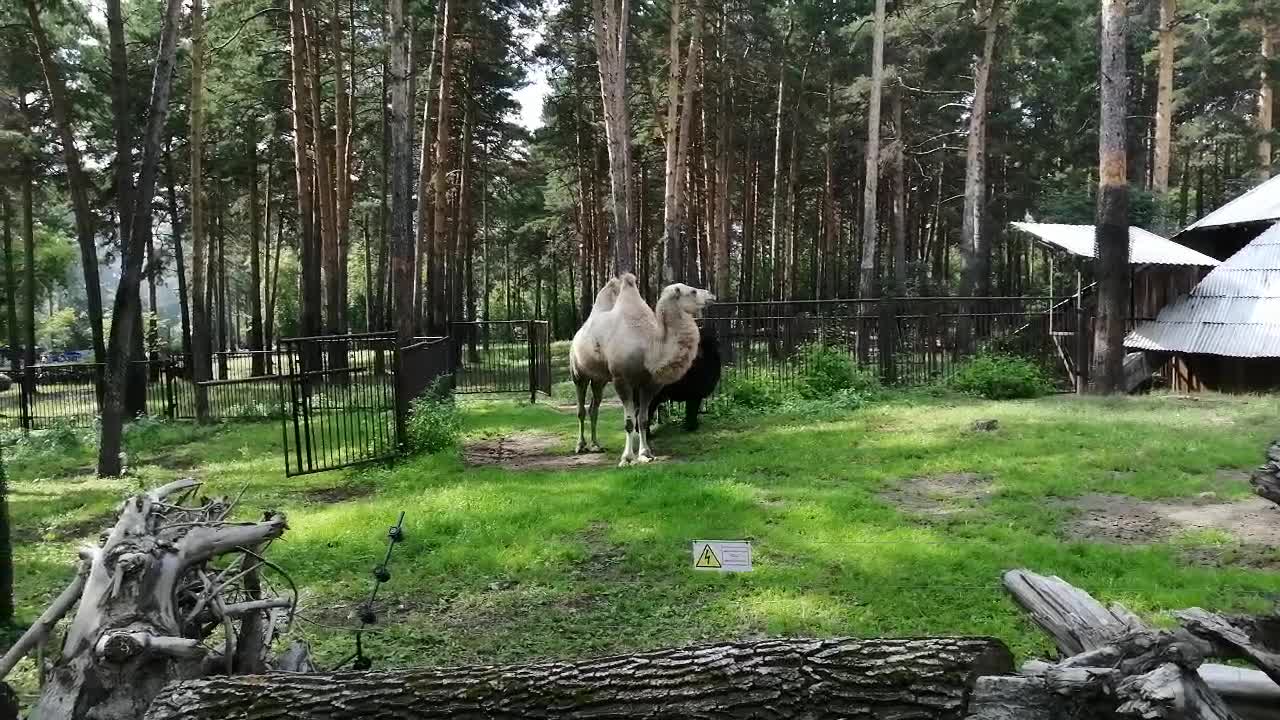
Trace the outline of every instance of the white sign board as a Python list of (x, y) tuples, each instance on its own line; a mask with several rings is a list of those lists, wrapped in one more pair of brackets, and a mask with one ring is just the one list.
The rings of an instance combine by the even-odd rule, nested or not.
[(695, 570), (726, 572), (748, 572), (752, 570), (751, 544), (746, 541), (727, 541), (699, 540), (692, 543), (693, 566)]

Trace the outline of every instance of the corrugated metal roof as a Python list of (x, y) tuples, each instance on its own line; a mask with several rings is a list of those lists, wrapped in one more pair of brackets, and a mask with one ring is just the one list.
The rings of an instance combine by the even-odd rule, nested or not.
[(1236, 357), (1280, 357), (1280, 223), (1277, 223), (1211, 271), (1187, 296), (1161, 310), (1155, 320), (1142, 323), (1126, 338), (1125, 346), (1134, 349), (1222, 355)]
[[(1219, 263), (1216, 259), (1192, 249), (1139, 228), (1130, 226), (1130, 263), (1136, 265), (1158, 264), (1196, 266), (1214, 266)], [(1081, 257), (1094, 258), (1095, 226), (1042, 223), (1014, 222), (1012, 226), (1036, 236), (1044, 242)]]
[(1200, 219), (1183, 231), (1247, 223), (1270, 221), (1280, 219), (1280, 175), (1259, 185)]

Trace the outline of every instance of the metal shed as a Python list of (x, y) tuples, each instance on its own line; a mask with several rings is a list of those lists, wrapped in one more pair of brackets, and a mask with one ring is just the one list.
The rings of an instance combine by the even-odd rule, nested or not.
[(1221, 260), (1232, 256), (1262, 232), (1280, 219), (1280, 175), (1264, 182), (1198, 220), (1174, 236), (1175, 240)]
[(1186, 390), (1211, 389), (1228, 391), (1266, 389), (1280, 386), (1280, 225), (1278, 221), (1205, 276), (1187, 296), (1163, 308), (1154, 320), (1141, 323), (1125, 340), (1126, 348), (1151, 352), (1160, 360), (1172, 360), (1174, 387)]
[[(1050, 293), (1055, 294), (1053, 286), (1055, 254), (1064, 254), (1076, 260), (1076, 284), (1072, 298), (1055, 304), (1049, 313), (1049, 333), (1059, 356), (1068, 374), (1079, 387), (1084, 381), (1079, 373), (1087, 367), (1088, 347), (1092, 337), (1078, 337), (1077, 328), (1084, 321), (1080, 315), (1093, 306), (1092, 292), (1094, 285), (1089, 276), (1094, 253), (1096, 229), (1094, 225), (1014, 222), (1012, 227), (1030, 234), (1050, 250)], [(1202, 276), (1220, 261), (1201, 252), (1137, 227), (1129, 227), (1131, 280), (1130, 317), (1138, 320), (1153, 319), (1161, 308), (1189, 291)]]

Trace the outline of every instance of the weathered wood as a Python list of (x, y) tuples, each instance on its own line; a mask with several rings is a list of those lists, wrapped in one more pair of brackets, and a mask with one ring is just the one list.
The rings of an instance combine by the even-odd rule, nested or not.
[(45, 642), (53, 628), (71, 609), (79, 599), (84, 587), (89, 571), (89, 564), (82, 562), (74, 578), (55, 600), (9, 649), (0, 660), (0, 679), (6, 677), (16, 664), (34, 649)]
[(1181, 624), (1193, 634), (1210, 642), (1219, 656), (1248, 660), (1280, 685), (1280, 653), (1274, 648), (1268, 647), (1251, 633), (1247, 622), (1234, 622), (1228, 618), (1195, 607), (1175, 613)]
[(1107, 609), (1087, 593), (1054, 576), (1047, 577), (1018, 568), (1004, 574), (1003, 583), (1019, 605), (1028, 612), (1035, 624), (1053, 637), (1060, 652), (1069, 657), (1110, 644), (1116, 638), (1140, 627), (1132, 613), (1122, 607)]
[[(1179, 613), (1186, 630), (1155, 631), (1118, 604), (1106, 609), (1087, 593), (1055, 577), (1046, 577), (1020, 569), (1005, 574), (1005, 585), (1037, 625), (1053, 636), (1067, 659), (1055, 664), (1033, 661), (1022, 667), (1026, 697), (1013, 704), (1005, 697), (1009, 689), (1000, 683), (980, 683), (976, 686), (973, 717), (982, 720), (998, 720), (1015, 717), (1025, 720), (1053, 720), (1094, 716), (1072, 714), (1084, 708), (1102, 718), (1123, 711), (1120, 716), (1187, 718), (1237, 717), (1252, 720), (1280, 719), (1280, 687), (1261, 671), (1199, 663), (1206, 656), (1253, 659), (1250, 654), (1259, 654), (1264, 661), (1280, 634), (1280, 619), (1224, 619), (1195, 609)], [(1051, 693), (1059, 701), (1043, 702), (1035, 699), (1040, 691)], [(1247, 655), (1241, 643), (1251, 646)]]
[(1117, 696), (1124, 701), (1117, 709), (1118, 715), (1146, 719), (1167, 718), (1175, 720), (1240, 720), (1238, 716), (1229, 709), (1220, 697), (1210, 690), (1196, 673), (1174, 663), (1166, 663), (1144, 674), (1129, 677), (1119, 684), (1116, 691)]
[(361, 673), (213, 678), (184, 682), (168, 687), (147, 713), (146, 720), (327, 720), (410, 719), (447, 717), (534, 718), (955, 718), (964, 717), (969, 693), (977, 676), (1011, 671), (1011, 656), (1001, 641), (985, 638), (923, 638), (919, 639), (879, 639), (781, 640), (704, 646), (573, 662), (501, 667), (488, 666)]
[(1256, 494), (1280, 506), (1280, 439), (1270, 444), (1266, 452), (1266, 462), (1252, 474), (1250, 482)]
[[(195, 480), (181, 480), (127, 499), (101, 548), (83, 552), (87, 573), (69, 587), (47, 612), (44, 625), (51, 625), (78, 599), (75, 615), (68, 629), (59, 658), (42, 693), (37, 712), (41, 720), (90, 720), (140, 717), (166, 683), (218, 671), (234, 670), (237, 647), (265, 655), (271, 618), (281, 601), (266, 596), (242, 579), (254, 575), (246, 561), (260, 557), (250, 550), (284, 533), (284, 516), (272, 515), (259, 524), (226, 522), (231, 506), (223, 500), (206, 500), (197, 508), (184, 507), (182, 498), (200, 485)], [(241, 553), (241, 562), (218, 570), (207, 563), (223, 553)], [(224, 628), (227, 640), (222, 651), (211, 650), (206, 644), (215, 628)], [(254, 599), (235, 604), (233, 613), (228, 613), (222, 600), (223, 593)], [(264, 667), (262, 658), (239, 655), (239, 668)], [(248, 636), (259, 635), (255, 646)]]

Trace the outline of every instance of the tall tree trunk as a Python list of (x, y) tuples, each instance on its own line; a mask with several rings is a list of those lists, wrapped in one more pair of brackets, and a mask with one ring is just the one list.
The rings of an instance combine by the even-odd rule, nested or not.
[(180, 310), (182, 353), (187, 372), (191, 373), (191, 366), (193, 349), (192, 344), (191, 319), (184, 253), (182, 245), (182, 224), (177, 202), (176, 177), (173, 168), (171, 149), (167, 143), (165, 152), (166, 172), (168, 183), (168, 197), (170, 213), (173, 248), (178, 287), (178, 298)]
[(822, 249), (817, 254), (817, 262), (820, 267), (815, 285), (814, 298), (819, 299), (835, 296), (833, 286), (836, 275), (834, 269), (839, 228), (839, 221), (836, 214), (834, 156), (835, 144), (833, 134), (834, 114), (833, 109), (834, 83), (830, 64), (827, 73), (825, 131), (823, 151), (824, 173), (824, 184), (822, 202)]
[(731, 155), (734, 144), (733, 135), (735, 124), (730, 121), (736, 96), (735, 87), (736, 75), (728, 60), (729, 38), (723, 3), (721, 9), (721, 35), (718, 46), (718, 66), (720, 73), (718, 80), (718, 97), (715, 163), (714, 167), (716, 182), (714, 218), (715, 234), (712, 240), (714, 260), (715, 294), (720, 298), (728, 300), (731, 292), (730, 263), (730, 247), (729, 192)]
[[(96, 361), (104, 363), (106, 356), (101, 289), (99, 278), (99, 261), (96, 249), (96, 221), (90, 202), (90, 182), (85, 174), (71, 124), (70, 107), (66, 86), (47, 36), (40, 21), (36, 0), (24, 0), (47, 88), (53, 117), (67, 170), (67, 176), (85, 284), (88, 315)], [(128, 76), (119, 76), (119, 82), (126, 82)]]
[(1169, 188), (1170, 162), (1172, 145), (1173, 86), (1176, 45), (1176, 34), (1173, 27), (1176, 17), (1176, 0), (1160, 0), (1158, 38), (1158, 69), (1155, 126), (1154, 168), (1152, 178), (1152, 189), (1159, 193), (1167, 192)]
[(754, 143), (749, 142), (744, 159), (743, 188), (743, 222), (739, 298), (744, 301), (752, 301), (756, 298), (754, 282), (756, 263), (756, 232), (758, 209), (759, 162), (754, 156)]
[[(25, 312), (24, 323), (25, 336), (23, 362), (24, 368), (29, 368), (37, 363), (36, 353), (35, 316), (36, 301), (34, 220), (33, 199), (33, 188), (35, 181), (34, 169), (30, 153), (23, 152), (21, 162), (22, 224), (24, 259)], [(20, 91), (18, 95), (20, 109), (28, 139), (31, 139), (30, 119), (24, 91)], [(31, 382), (30, 370), (23, 375), (26, 381)]]
[(870, 95), (868, 99), (868, 137), (865, 152), (865, 175), (863, 191), (862, 253), (859, 292), (860, 297), (872, 297), (877, 294), (876, 271), (876, 251), (878, 246), (877, 227), (877, 207), (880, 151), (881, 113), (886, 12), (886, 0), (876, 0)]
[(437, 105), (435, 162), (432, 169), (433, 255), (430, 269), (432, 304), (429, 315), (431, 333), (448, 336), (451, 300), (448, 296), (448, 273), (452, 271), (445, 262), (449, 254), (448, 213), (448, 166), (450, 155), (451, 126), (450, 115), (452, 102), (453, 52), (458, 10), (456, 0), (446, 0), (441, 35), (439, 95)]
[(893, 215), (893, 289), (895, 297), (906, 294), (907, 276), (907, 252), (906, 248), (907, 230), (907, 192), (905, 172), (905, 137), (903, 121), (903, 94), (901, 90), (895, 90), (891, 95), (891, 108), (895, 133), (894, 154), (892, 159), (893, 183), (892, 209)]
[(1125, 144), (1127, 107), (1126, 41), (1127, 27), (1125, 0), (1102, 0), (1100, 88), (1099, 187), (1096, 224), (1095, 271), (1098, 287), (1098, 302), (1094, 339), (1092, 384), (1094, 392), (1105, 394), (1123, 392), (1124, 335), (1126, 330), (1129, 295), (1129, 204)]
[[(798, 166), (798, 123), (793, 123), (790, 141), (786, 189), (786, 200), (783, 223), (785, 230), (784, 264), (775, 266), (775, 279), (776, 297), (783, 300), (799, 298), (796, 286), (797, 249), (796, 236), (796, 224), (798, 212), (797, 182)], [(804, 72), (798, 87), (804, 88)]]
[(192, 245), (192, 354), (190, 358), (192, 379), (195, 384), (195, 408), (198, 423), (206, 423), (211, 421), (207, 390), (199, 384), (212, 378), (211, 359), (212, 341), (206, 253), (208, 232), (206, 227), (203, 159), (204, 153), (204, 67), (205, 39), (202, 0), (192, 0), (191, 20), (192, 24), (192, 58), (189, 147), (190, 157), (190, 196), (188, 204), (190, 208)]
[[(122, 470), (120, 452), (125, 410), (124, 401), (125, 381), (129, 363), (128, 345), (136, 330), (143, 253), (152, 230), (151, 205), (154, 195), (164, 128), (168, 113), (181, 5), (180, 0), (168, 0), (162, 23), (142, 149), (142, 159), (134, 202), (132, 227), (122, 252), (121, 275), (113, 306), (113, 319), (107, 357), (98, 470), (99, 476), (118, 476)], [(126, 82), (128, 78), (117, 78), (117, 82)]]
[(787, 57), (794, 28), (794, 19), (789, 19), (787, 31), (784, 36), (779, 71), (777, 99), (775, 111), (774, 146), (773, 152), (771, 202), (770, 209), (770, 230), (769, 265), (767, 297), (781, 299), (775, 296), (773, 279), (777, 273), (777, 269), (780, 264), (779, 249), (779, 221), (778, 212), (781, 195), (783, 132), (785, 89), (785, 83), (787, 68)]
[(664, 183), (663, 272), (661, 285), (682, 280), (685, 254), (689, 251), (684, 246), (682, 234), (684, 223), (690, 139), (692, 131), (693, 103), (701, 52), (701, 39), (704, 20), (703, 0), (695, 0), (693, 27), (685, 60), (681, 63), (680, 52), (681, 1), (675, 0), (671, 7), (667, 121), (664, 137), (666, 147)]
[[(265, 373), (262, 310), (261, 236), (262, 230), (259, 209), (257, 138), (256, 122), (251, 120), (245, 125), (246, 141), (249, 152), (249, 211), (250, 216), (249, 243), (250, 276), (249, 281), (250, 324), (248, 345), (251, 352), (251, 374), (256, 377)], [(268, 156), (268, 181), (267, 192), (270, 193), (270, 174), (271, 158)]]
[[(311, 149), (313, 145), (307, 71), (308, 63), (307, 36), (304, 15), (305, 0), (289, 0), (291, 92), (291, 117), (293, 122), (296, 187), (296, 196), (298, 208), (298, 241), (301, 271), (300, 326), (301, 336), (316, 336), (321, 332), (319, 259), (316, 252), (319, 245), (318, 230), (315, 226), (314, 188), (315, 178)], [(317, 370), (319, 363), (309, 352), (300, 358), (304, 370)]]
[[(6, 320), (8, 328), (9, 361), (10, 369), (16, 372), (19, 367), (18, 351), (21, 346), (19, 321), (17, 312), (18, 302), (17, 293), (18, 283), (14, 263), (12, 241), (12, 215), (7, 188), (0, 187), (0, 208), (3, 212), (3, 230), (5, 275)], [(0, 622), (4, 622), (7, 618), (0, 618)]]
[[(351, 165), (352, 155), (353, 112), (354, 92), (349, 92), (347, 72), (343, 56), (343, 26), (339, 0), (332, 0), (331, 27), (331, 52), (334, 66), (335, 124), (334, 148), (335, 240), (334, 272), (337, 289), (331, 303), (335, 317), (331, 324), (339, 335), (349, 332), (348, 306), (350, 213), (353, 188)], [(341, 350), (341, 367), (347, 366), (347, 345), (340, 343), (333, 344)], [(354, 83), (355, 69), (352, 65), (350, 81)]]
[(1271, 177), (1274, 96), (1274, 82), (1270, 69), (1274, 56), (1275, 28), (1271, 25), (1272, 19), (1263, 18), (1261, 30), (1261, 68), (1257, 120), (1257, 130), (1259, 134), (1258, 153), (1258, 164), (1260, 177), (1264, 179)]
[(427, 266), (433, 231), (431, 182), (433, 176), (431, 167), (432, 151), (432, 131), (431, 112), (437, 73), (437, 52), (441, 34), (440, 13), (449, 13), (448, 0), (444, 1), (439, 12), (432, 16), (431, 53), (427, 74), (427, 88), (423, 105), (419, 154), (419, 172), (417, 186), (417, 210), (414, 285), (414, 307), (417, 314), (416, 322), (419, 329), (423, 327), (424, 314), (428, 305), (428, 295), (423, 275), (430, 272)]
[(630, 0), (592, 0), (597, 64), (600, 80), (609, 164), (610, 186), (610, 215), (612, 219), (614, 268), (618, 274), (635, 271), (635, 241), (632, 222), (633, 194), (630, 119), (626, 96), (627, 49), (629, 37)]
[(390, 237), (392, 252), (392, 268), (397, 337), (400, 347), (409, 346), (415, 334), (413, 303), (414, 252), (411, 203), (412, 161), (412, 127), (411, 123), (412, 101), (409, 90), (410, 41), (406, 0), (391, 0), (388, 33), (390, 114), (389, 123), (389, 173), (391, 177), (391, 218)]
[(963, 268), (961, 296), (985, 296), (990, 292), (991, 245), (986, 227), (987, 181), (987, 121), (990, 79), (992, 71), (1001, 9), (1001, 0), (988, 0), (979, 6), (979, 22), (984, 28), (985, 36), (982, 55), (976, 66), (973, 102), (970, 110), (962, 223), (961, 252)]

